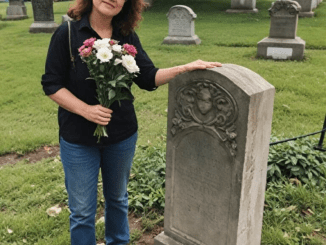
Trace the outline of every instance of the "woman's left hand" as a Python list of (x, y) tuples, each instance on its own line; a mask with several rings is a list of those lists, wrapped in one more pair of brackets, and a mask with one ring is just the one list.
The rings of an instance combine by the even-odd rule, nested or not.
[(222, 65), (221, 63), (217, 62), (208, 62), (200, 60), (196, 60), (196, 61), (186, 64), (184, 66), (185, 71), (190, 71), (200, 69), (213, 68), (217, 67), (221, 67)]

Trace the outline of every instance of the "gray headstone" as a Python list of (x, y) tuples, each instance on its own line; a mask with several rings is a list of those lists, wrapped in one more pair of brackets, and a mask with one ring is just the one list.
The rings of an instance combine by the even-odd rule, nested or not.
[(282, 59), (289, 59), (300, 60), (304, 58), (305, 41), (300, 38), (296, 36), (298, 21), (298, 15), (301, 8), (299, 4), (295, 1), (287, 0), (280, 0), (273, 3), (271, 8), (269, 10), (271, 18), (271, 22), (270, 31), (269, 37), (262, 39), (257, 45), (258, 49), (257, 54), (260, 57), (275, 59), (275, 60)]
[(229, 9), (225, 12), (230, 13), (258, 13), (258, 9), (256, 7), (256, 0), (231, 0), (231, 9)]
[(299, 12), (299, 17), (312, 17), (314, 16), (314, 12), (312, 11), (316, 6), (317, 5), (316, 2), (318, 0), (293, 0), (299, 3), (301, 7), (300, 14)]
[(7, 12), (6, 20), (17, 20), (24, 19), (28, 18), (27, 13), (26, 7), (23, 0), (10, 0), (9, 3), (7, 10), (6, 14)]
[(215, 245), (219, 244), (238, 245), (260, 245), (266, 180), (266, 173), (273, 108), (274, 87), (257, 74), (246, 68), (230, 64), (226, 64), (218, 68), (188, 72), (178, 76), (169, 83), (168, 119), (167, 140), (165, 213), (164, 218), (164, 232), (156, 237), (153, 245)]
[(192, 9), (186, 6), (182, 5), (176, 5), (171, 7), (167, 15), (169, 23), (169, 36), (164, 39), (163, 44), (183, 44), (187, 45), (192, 44), (197, 44), (197, 45), (201, 43), (201, 41), (195, 33), (195, 25), (194, 21), (197, 17), (197, 16)]
[(38, 33), (43, 32), (48, 33), (52, 33), (57, 29), (58, 25), (54, 21), (53, 4), (53, 0), (32, 0), (32, 4), (34, 16), (34, 22), (30, 27), (30, 32), (33, 33)]

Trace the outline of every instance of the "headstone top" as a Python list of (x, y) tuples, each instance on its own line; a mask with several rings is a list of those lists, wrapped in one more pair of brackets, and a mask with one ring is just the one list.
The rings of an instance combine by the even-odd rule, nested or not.
[[(168, 13), (167, 12), (167, 17), (170, 19), (182, 19), (187, 18), (196, 19), (197, 17), (197, 16), (191, 8), (187, 6), (183, 5), (176, 5), (172, 7), (171, 7)], [(188, 17), (187, 15), (188, 13)]]
[(287, 0), (280, 0), (272, 3), (272, 7), (269, 10), (270, 15), (272, 16), (277, 15), (285, 11), (287, 13), (291, 15), (298, 15), (301, 9), (301, 7), (299, 3), (295, 1)]
[(20, 5), (18, 6), (24, 5), (24, 1), (22, 0), (11, 0), (9, 3), (9, 5)]

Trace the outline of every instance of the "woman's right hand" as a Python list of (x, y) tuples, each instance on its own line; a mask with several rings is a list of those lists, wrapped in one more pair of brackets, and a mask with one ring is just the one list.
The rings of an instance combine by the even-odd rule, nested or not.
[(110, 115), (114, 112), (110, 109), (106, 108), (99, 104), (97, 105), (88, 105), (84, 116), (86, 119), (97, 124), (105, 126), (110, 122), (112, 115)]

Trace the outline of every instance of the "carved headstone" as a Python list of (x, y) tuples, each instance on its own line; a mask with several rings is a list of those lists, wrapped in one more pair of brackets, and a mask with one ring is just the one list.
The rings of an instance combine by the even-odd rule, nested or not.
[(299, 3), (301, 7), (300, 14), (299, 12), (299, 17), (312, 17), (314, 16), (314, 12), (312, 10), (317, 7), (317, 3), (315, 2), (318, 0), (293, 0)]
[(231, 9), (229, 9), (225, 12), (230, 13), (258, 13), (258, 9), (256, 7), (256, 0), (231, 0)]
[(27, 13), (26, 7), (24, 3), (24, 0), (10, 0), (9, 3), (7, 10), (6, 14), (7, 12), (6, 20), (19, 20), (28, 18)]
[(266, 172), (273, 107), (274, 87), (257, 74), (241, 66), (226, 64), (223, 67), (205, 70), (198, 70), (181, 74), (169, 83), (168, 128), (167, 136), (166, 185), (164, 224), (164, 232), (155, 238), (155, 245), (215, 245), (219, 244), (236, 245), (260, 245), (266, 178)]
[(182, 5), (176, 5), (171, 7), (167, 15), (169, 22), (169, 36), (164, 39), (163, 44), (187, 44), (185, 45), (193, 44), (197, 44), (197, 45), (201, 43), (201, 41), (195, 33), (195, 25), (194, 21), (197, 17), (197, 16), (192, 9), (186, 6)]
[(33, 33), (38, 33), (43, 32), (48, 33), (52, 33), (57, 29), (58, 25), (54, 21), (53, 4), (53, 0), (32, 0), (32, 4), (34, 16), (34, 22), (30, 27), (30, 32)]
[(299, 4), (295, 1), (287, 0), (280, 0), (273, 3), (269, 11), (271, 18), (270, 32), (269, 37), (265, 38), (259, 42), (257, 46), (258, 48), (257, 55), (260, 57), (275, 59), (289, 59), (300, 60), (304, 58), (305, 41), (300, 38), (296, 36), (298, 21), (298, 15), (301, 8)]

